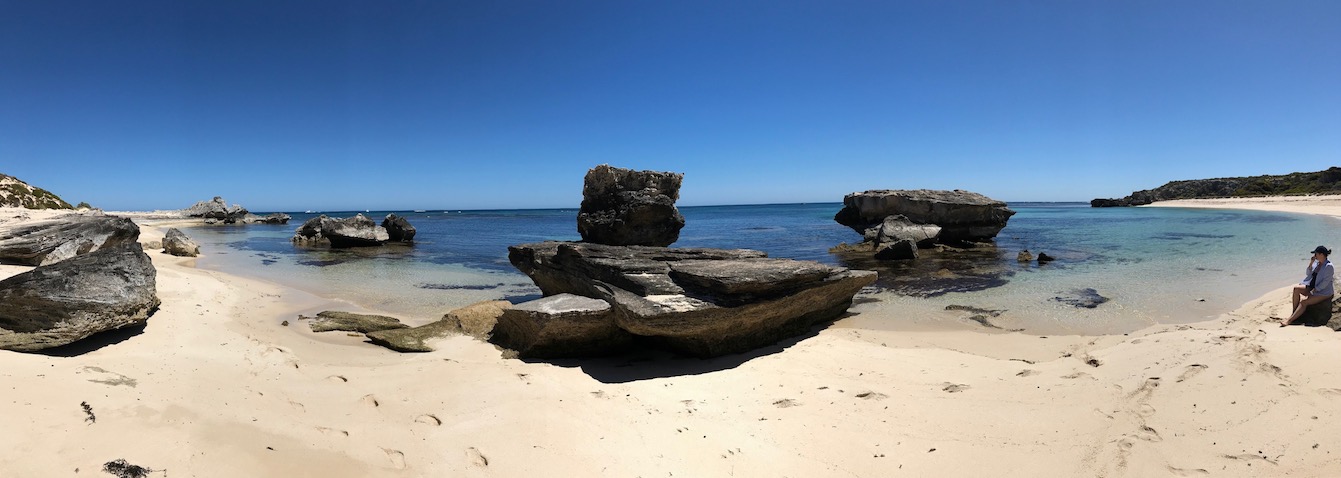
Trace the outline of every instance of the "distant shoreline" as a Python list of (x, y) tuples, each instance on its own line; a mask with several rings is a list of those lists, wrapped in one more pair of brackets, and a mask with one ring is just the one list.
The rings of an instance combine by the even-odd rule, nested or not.
[(1187, 199), (1160, 201), (1140, 207), (1163, 207), (1217, 209), (1232, 209), (1310, 214), (1328, 216), (1341, 219), (1341, 195), (1317, 195), (1315, 196), (1275, 196), (1236, 198)]

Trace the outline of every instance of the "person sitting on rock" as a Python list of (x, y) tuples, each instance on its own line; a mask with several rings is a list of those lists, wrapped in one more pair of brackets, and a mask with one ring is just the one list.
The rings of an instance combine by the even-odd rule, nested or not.
[(1281, 323), (1282, 327), (1289, 325), (1300, 318), (1309, 306), (1331, 300), (1334, 294), (1334, 268), (1328, 257), (1331, 251), (1323, 246), (1319, 246), (1312, 251), (1312, 257), (1306, 271), (1306, 276), (1300, 284), (1294, 286), (1291, 294), (1293, 306), (1292, 315)]

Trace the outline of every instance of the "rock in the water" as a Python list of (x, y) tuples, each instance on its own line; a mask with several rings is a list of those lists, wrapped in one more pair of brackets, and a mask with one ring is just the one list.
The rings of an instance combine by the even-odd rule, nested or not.
[(896, 241), (878, 244), (876, 247), (875, 258), (881, 260), (910, 260), (918, 258), (917, 246), (912, 240), (906, 239), (901, 239)]
[(282, 213), (273, 213), (262, 216), (248, 213), (243, 216), (242, 221), (249, 224), (257, 223), (260, 224), (276, 224), (278, 225), (287, 224), (291, 218), (288, 214)]
[(925, 248), (933, 246), (940, 236), (942, 228), (933, 224), (918, 224), (911, 221), (906, 217), (901, 215), (887, 216), (878, 226), (867, 229), (864, 235), (868, 237), (869, 241), (878, 244), (890, 243), (907, 240), (913, 242), (919, 247)]
[(1108, 301), (1109, 299), (1100, 295), (1094, 288), (1084, 288), (1082, 289), (1075, 289), (1064, 295), (1055, 297), (1051, 300), (1081, 308), (1095, 308), (1099, 305)]
[(72, 215), (22, 226), (0, 233), (0, 263), (38, 266), (51, 264), (100, 249), (117, 247), (138, 241), (139, 227), (128, 218), (109, 216), (78, 216)]
[(363, 247), (382, 245), (390, 240), (387, 230), (361, 214), (350, 218), (336, 219), (322, 215), (307, 221), (297, 229), (292, 241), (296, 244), (303, 245), (312, 245), (327, 244), (334, 248)]
[(229, 206), (221, 197), (217, 196), (210, 201), (201, 201), (181, 212), (188, 217), (198, 217), (206, 219), (206, 223), (212, 223), (208, 220), (213, 219), (215, 223), (234, 224), (244, 219), (249, 213), (244, 207), (236, 204)]
[(994, 238), (1015, 212), (1007, 208), (1004, 202), (994, 200), (980, 194), (961, 190), (948, 191), (940, 190), (871, 190), (863, 192), (848, 194), (844, 199), (844, 208), (835, 215), (835, 220), (861, 233), (874, 226), (879, 225), (889, 216), (902, 215), (914, 224), (935, 225), (941, 228), (939, 241), (979, 241)]
[(388, 232), (389, 240), (400, 242), (413, 242), (416, 232), (416, 228), (410, 224), (408, 220), (393, 213), (387, 215), (380, 225)]
[(520, 358), (554, 358), (605, 355), (623, 350), (632, 342), (633, 336), (616, 326), (615, 316), (609, 303), (603, 300), (568, 294), (559, 294), (516, 305), (503, 311), (489, 340), (503, 347), (517, 351)]
[(1040, 252), (1037, 257), (1038, 264), (1043, 264), (1054, 261), (1055, 259), (1054, 257), (1042, 252)]
[(427, 341), (460, 333), (487, 340), (504, 309), (512, 308), (508, 301), (488, 301), (474, 304), (449, 312), (441, 320), (418, 327), (393, 329), (371, 332), (366, 335), (372, 343), (400, 352), (430, 352), (434, 349), (428, 345)]
[(578, 217), (578, 231), (584, 241), (601, 244), (619, 245), (668, 246), (676, 241), (685, 222), (675, 205), (683, 175), (669, 172), (638, 171), (601, 165), (588, 171), (584, 180), (583, 198)]
[(97, 333), (143, 323), (160, 303), (156, 295), (156, 271), (138, 243), (133, 240), (127, 243), (81, 255), (50, 265), (45, 265), (0, 281), (0, 349), (20, 351), (35, 351), (68, 344)]
[(163, 251), (169, 254), (176, 256), (195, 257), (199, 255), (199, 246), (177, 228), (170, 228), (167, 232), (162, 242)]
[(402, 323), (398, 319), (386, 316), (366, 314), (361, 314), (339, 311), (322, 311), (310, 321), (310, 328), (314, 332), (341, 331), (367, 333), (384, 330), (408, 328), (408, 326)]
[(1033, 261), (1034, 257), (1028, 250), (1023, 250), (1017, 254), (1017, 262), (1026, 263)]
[(813, 262), (766, 258), (762, 252), (747, 250), (691, 249), (635, 246), (611, 246), (587, 243), (545, 242), (510, 247), (509, 259), (518, 269), (530, 276), (546, 296), (568, 293), (606, 300), (612, 305), (617, 326), (634, 335), (658, 337), (658, 342), (678, 352), (706, 357), (743, 352), (803, 333), (811, 326), (840, 316), (850, 305), (854, 294), (877, 278), (875, 272), (846, 270)]

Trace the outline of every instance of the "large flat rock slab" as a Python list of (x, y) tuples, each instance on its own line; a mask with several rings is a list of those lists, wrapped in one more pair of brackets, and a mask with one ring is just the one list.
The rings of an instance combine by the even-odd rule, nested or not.
[(624, 350), (632, 341), (633, 336), (618, 327), (610, 304), (603, 300), (568, 294), (559, 294), (516, 305), (503, 311), (489, 341), (517, 352), (520, 358), (554, 358), (604, 355)]
[(53, 264), (83, 254), (106, 248), (111, 248), (137, 242), (140, 228), (128, 218), (111, 216), (90, 216), (70, 215), (51, 220), (36, 222), (0, 232), (0, 263), (36, 266)]
[(1008, 220), (1015, 212), (1007, 208), (1005, 203), (974, 192), (959, 190), (922, 190), (871, 190), (849, 194), (844, 197), (844, 208), (835, 215), (835, 221), (865, 235), (868, 229), (882, 225), (886, 217), (900, 215), (915, 224), (934, 225), (941, 227), (939, 239), (943, 241), (978, 241), (994, 238), (1006, 225)]

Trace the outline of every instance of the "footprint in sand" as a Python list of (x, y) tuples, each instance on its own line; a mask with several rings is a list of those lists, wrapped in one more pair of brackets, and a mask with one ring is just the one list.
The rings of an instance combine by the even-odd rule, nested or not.
[(1176, 379), (1176, 382), (1181, 382), (1194, 376), (1198, 374), (1208, 368), (1206, 365), (1198, 364), (1193, 364), (1186, 367), (1185, 371)]
[(289, 400), (288, 402), (291, 407), (295, 410), (300, 413), (305, 413), (305, 405), (297, 401)]
[(392, 449), (382, 448), (382, 449), (386, 454), (394, 469), (401, 470), (405, 469), (405, 456), (401, 451)]
[(424, 414), (416, 417), (415, 422), (432, 426), (439, 426), (442, 424), (442, 420), (432, 414)]
[(1179, 468), (1171, 466), (1167, 466), (1167, 471), (1173, 476), (1185, 477), (1196, 476), (1202, 476), (1210, 474), (1206, 469), (1189, 469)]
[(800, 402), (790, 398), (788, 399), (784, 399), (773, 402), (773, 405), (779, 408), (788, 408), (798, 406), (800, 405)]
[(971, 387), (966, 384), (956, 384), (945, 382), (943, 386), (942, 390), (948, 393), (955, 393), (970, 389)]
[(345, 430), (341, 430), (325, 427), (319, 426), (315, 429), (324, 435), (331, 436), (348, 437), (349, 433)]
[(1034, 370), (1026, 369), (1016, 374), (1016, 376), (1023, 377), (1027, 377), (1037, 375), (1041, 372)]
[(1324, 395), (1328, 395), (1332, 396), (1341, 395), (1341, 389), (1335, 388), (1321, 388), (1317, 390), (1317, 392)]
[(327, 377), (327, 380), (334, 382), (345, 383), (349, 382), (347, 378), (341, 375), (332, 375)]
[(364, 396), (360, 399), (361, 403), (375, 408), (380, 406), (380, 403), (374, 395), (369, 394)]
[(855, 394), (855, 397), (867, 400), (880, 400), (889, 397), (885, 394), (871, 391), (864, 391), (859, 393)]
[(483, 468), (488, 466), (489, 462), (487, 458), (479, 450), (474, 447), (468, 447), (465, 452), (467, 461), (471, 466)]
[(1087, 373), (1083, 372), (1078, 372), (1066, 375), (1060, 377), (1066, 379), (1070, 379), (1072, 380), (1082, 378), (1089, 378), (1093, 379), (1093, 377)]
[(109, 371), (95, 366), (83, 366), (84, 372), (104, 374), (111, 377), (96, 379), (88, 379), (89, 382), (113, 386), (128, 386), (134, 389), (137, 385), (137, 380), (133, 378), (114, 372)]

